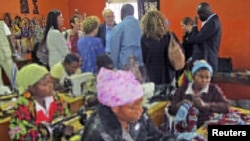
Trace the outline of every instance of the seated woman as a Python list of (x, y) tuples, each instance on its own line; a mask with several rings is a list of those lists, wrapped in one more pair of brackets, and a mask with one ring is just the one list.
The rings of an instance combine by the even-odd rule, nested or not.
[(52, 79), (53, 84), (56, 91), (64, 92), (67, 90), (64, 88), (64, 84), (65, 78), (66, 78), (74, 74), (81, 74), (80, 65), (80, 58), (74, 53), (70, 53), (68, 54), (67, 54), (63, 62), (60, 62), (56, 64), (51, 68), (50, 72)]
[[(181, 114), (185, 113), (189, 114), (191, 113), (188, 107), (195, 107), (198, 111), (193, 113), (196, 113), (197, 119), (196, 124), (198, 128), (203, 125), (205, 121), (209, 120), (210, 115), (213, 113), (228, 113), (229, 111), (229, 103), (227, 99), (220, 88), (216, 85), (211, 83), (211, 79), (213, 72), (212, 67), (204, 60), (199, 60), (195, 62), (194, 63), (191, 72), (193, 77), (193, 81), (189, 83), (183, 85), (177, 89), (170, 104), (168, 108), (168, 113), (171, 115), (177, 116), (181, 108), (183, 110)], [(179, 117), (182, 118), (186, 118), (184, 117)], [(176, 116), (174, 120), (176, 120)]]
[[(19, 92), (22, 96), (18, 100), (14, 107), (14, 111), (10, 121), (9, 131), (9, 135), (11, 140), (20, 141), (26, 141), (28, 140), (39, 141), (43, 140), (41, 135), (38, 130), (38, 126), (41, 122), (45, 122), (50, 123), (55, 119), (59, 117), (66, 117), (70, 115), (67, 103), (65, 103), (63, 99), (58, 96), (53, 89), (53, 84), (51, 83), (51, 79), (49, 73), (45, 67), (34, 64), (30, 64), (21, 68), (17, 75), (17, 83)], [(73, 127), (67, 126), (60, 133), (65, 136), (70, 136), (73, 132)]]
[(97, 71), (99, 72), (102, 67), (106, 68), (107, 69), (113, 70), (114, 69), (114, 65), (113, 62), (110, 57), (106, 54), (99, 54), (101, 55), (97, 55), (96, 58)]
[(142, 107), (143, 95), (143, 90), (140, 84), (131, 72), (121, 70), (115, 71), (105, 68), (101, 68), (98, 74), (97, 79), (97, 93), (100, 104), (96, 110), (91, 116), (85, 125), (84, 132), (82, 135), (82, 141), (132, 141), (150, 141), (161, 140), (164, 136), (153, 124), (150, 118), (146, 112)]

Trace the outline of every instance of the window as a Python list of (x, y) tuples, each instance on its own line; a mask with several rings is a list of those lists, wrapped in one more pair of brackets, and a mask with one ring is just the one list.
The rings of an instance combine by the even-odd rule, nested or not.
[(106, 7), (109, 8), (114, 11), (115, 19), (116, 23), (117, 23), (121, 22), (121, 18), (120, 14), (121, 16), (120, 10), (121, 12), (122, 5), (128, 3), (133, 5), (134, 9), (134, 16), (137, 20), (138, 18), (138, 9), (137, 0), (128, 0), (130, 1), (120, 0), (117, 1), (113, 0), (108, 1), (110, 2), (106, 2)]

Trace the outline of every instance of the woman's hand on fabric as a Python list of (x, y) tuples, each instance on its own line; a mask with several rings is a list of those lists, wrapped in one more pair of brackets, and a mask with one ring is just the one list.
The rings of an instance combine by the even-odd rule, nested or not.
[(194, 106), (200, 109), (201, 108), (205, 108), (209, 109), (209, 104), (205, 102), (198, 96), (194, 96), (193, 99)]

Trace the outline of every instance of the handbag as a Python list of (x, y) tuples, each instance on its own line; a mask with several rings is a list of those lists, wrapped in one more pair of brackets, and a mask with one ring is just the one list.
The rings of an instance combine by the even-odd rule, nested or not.
[(168, 48), (168, 54), (169, 60), (171, 64), (174, 68), (176, 70), (180, 70), (184, 68), (185, 64), (185, 57), (183, 52), (181, 48), (179, 43), (177, 43), (177, 42), (173, 36), (173, 33), (170, 33), (170, 40)]

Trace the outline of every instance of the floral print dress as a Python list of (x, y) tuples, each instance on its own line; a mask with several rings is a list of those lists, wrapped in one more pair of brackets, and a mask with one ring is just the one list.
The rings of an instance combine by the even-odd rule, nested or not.
[(50, 98), (50, 103), (48, 109), (48, 113), (46, 114), (40, 110), (38, 110), (36, 105), (37, 105), (34, 99), (30, 93), (29, 92), (25, 92), (18, 100), (14, 108), (14, 111), (10, 121), (9, 131), (9, 135), (12, 141), (40, 141), (42, 140), (37, 129), (37, 125), (43, 121), (45, 121), (49, 123), (51, 123), (53, 119), (63, 116), (69, 116), (70, 112), (67, 103), (60, 97), (56, 94)]

